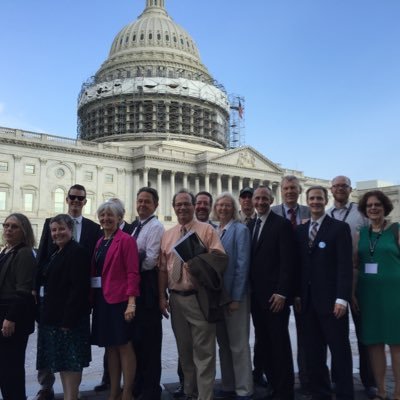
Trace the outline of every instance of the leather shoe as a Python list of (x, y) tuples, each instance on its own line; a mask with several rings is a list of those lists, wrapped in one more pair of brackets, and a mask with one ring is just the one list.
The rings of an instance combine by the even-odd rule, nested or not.
[(99, 392), (105, 391), (109, 389), (110, 385), (109, 384), (105, 382), (101, 382), (98, 386), (97, 384), (94, 388), (94, 391)]
[(175, 391), (172, 394), (174, 398), (179, 398), (184, 396), (184, 388), (183, 384), (179, 384)]
[(37, 394), (34, 398), (34, 400), (54, 400), (54, 391), (51, 389), (40, 389)]
[(266, 388), (269, 386), (268, 381), (266, 379), (264, 375), (258, 376), (254, 375), (253, 377), (253, 381), (256, 386), (260, 386)]

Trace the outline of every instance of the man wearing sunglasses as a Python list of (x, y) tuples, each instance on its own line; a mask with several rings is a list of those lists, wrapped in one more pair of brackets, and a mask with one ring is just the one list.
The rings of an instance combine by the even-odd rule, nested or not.
[[(83, 247), (87, 250), (91, 260), (97, 240), (101, 237), (100, 226), (96, 223), (82, 216), (82, 211), (87, 201), (85, 187), (76, 183), (69, 190), (66, 198), (66, 202), (68, 206), (67, 214), (74, 219), (75, 223), (73, 235), (75, 240)], [(47, 218), (44, 225), (38, 251), (37, 258), (38, 265), (46, 263), (57, 248), (53, 243), (50, 232), (50, 218)], [(53, 388), (55, 377), (51, 371), (45, 370), (38, 370), (38, 381), (41, 387), (34, 400), (54, 400), (54, 392)]]

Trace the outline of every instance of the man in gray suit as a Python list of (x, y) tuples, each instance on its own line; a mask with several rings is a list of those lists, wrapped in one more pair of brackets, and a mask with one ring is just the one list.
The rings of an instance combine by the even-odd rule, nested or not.
[[(299, 180), (296, 176), (290, 175), (282, 177), (281, 184), (281, 195), (283, 200), (283, 204), (276, 205), (271, 207), (272, 211), (281, 216), (287, 218), (291, 223), (294, 230), (298, 225), (310, 218), (310, 212), (308, 206), (298, 205), (298, 199), (302, 190)], [(297, 337), (297, 347), (298, 351), (297, 356), (297, 360), (299, 371), (299, 378), (302, 394), (309, 394), (309, 382), (305, 360), (304, 336), (302, 326), (302, 320), (301, 315), (295, 312), (295, 316)]]

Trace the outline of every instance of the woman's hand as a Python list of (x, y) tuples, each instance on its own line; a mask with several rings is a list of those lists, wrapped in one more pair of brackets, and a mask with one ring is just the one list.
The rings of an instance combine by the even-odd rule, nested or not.
[(240, 303), (241, 302), (236, 301), (232, 301), (232, 302), (228, 304), (228, 310), (230, 314), (231, 314), (239, 309)]
[(9, 337), (13, 335), (15, 331), (15, 322), (4, 319), (2, 327), (1, 332), (4, 337)]
[(124, 313), (125, 320), (128, 322), (132, 321), (135, 316), (136, 308), (136, 304), (134, 303), (129, 303), (128, 301), (127, 307)]

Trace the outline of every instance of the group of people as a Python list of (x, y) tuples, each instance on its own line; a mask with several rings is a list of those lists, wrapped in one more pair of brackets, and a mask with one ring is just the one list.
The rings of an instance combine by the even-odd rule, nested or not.
[[(83, 370), (91, 361), (90, 344), (105, 347), (103, 380), (98, 389), (110, 389), (109, 400), (160, 400), (162, 317), (170, 318), (178, 349), (180, 386), (174, 396), (203, 400), (232, 398), (246, 400), (253, 398), (255, 384), (268, 382), (267, 399), (294, 400), (294, 368), (289, 332), (289, 317), (292, 308), (296, 319), (299, 377), (302, 392), (316, 399), (330, 399), (334, 391), (338, 400), (354, 400), (352, 358), (349, 337), (349, 309), (352, 313), (356, 329), (360, 358), (360, 376), (368, 397), (377, 400), (386, 399), (385, 376), (386, 368), (385, 345), (389, 345), (395, 382), (394, 399), (400, 400), (400, 300), (395, 294), (400, 280), (400, 254), (399, 225), (389, 223), (387, 218), (393, 207), (388, 196), (377, 190), (365, 193), (357, 204), (350, 202), (351, 184), (349, 178), (340, 175), (332, 180), (333, 206), (327, 210), (328, 190), (320, 186), (309, 187), (306, 192), (307, 207), (298, 203), (302, 188), (296, 176), (284, 176), (281, 183), (282, 204), (272, 206), (274, 199), (269, 186), (243, 187), (238, 200), (229, 192), (220, 193), (214, 200), (209, 192), (192, 193), (184, 188), (173, 195), (172, 203), (178, 224), (166, 231), (155, 215), (159, 199), (155, 188), (140, 188), (136, 197), (137, 220), (130, 224), (124, 221), (124, 205), (118, 198), (107, 199), (97, 210), (99, 225), (81, 215), (86, 201), (86, 190), (80, 185), (71, 186), (66, 199), (68, 212), (46, 220), (37, 253), (31, 225), (26, 216), (14, 212), (3, 223), (4, 248), (0, 255), (0, 386), (4, 400), (25, 400), (25, 351), (29, 334), (33, 332), (35, 314), (38, 322), (37, 365), (40, 388), (36, 400), (53, 400), (54, 372), (60, 372), (65, 400), (77, 400)], [(214, 389), (216, 369), (216, 342), (219, 350), (221, 369), (221, 388)], [(187, 258), (180, 252), (177, 244), (199, 242)], [(255, 330), (253, 369), (249, 341), (251, 316)], [(331, 352), (331, 366), (327, 366), (327, 348)]]

